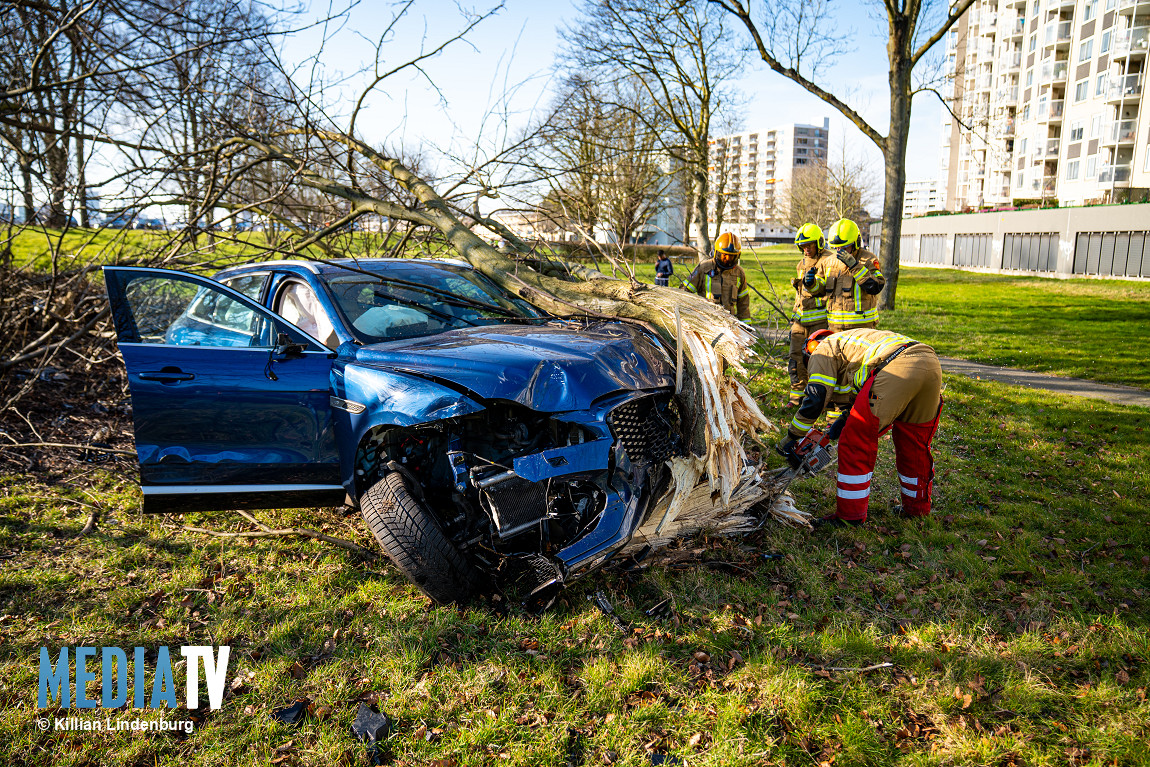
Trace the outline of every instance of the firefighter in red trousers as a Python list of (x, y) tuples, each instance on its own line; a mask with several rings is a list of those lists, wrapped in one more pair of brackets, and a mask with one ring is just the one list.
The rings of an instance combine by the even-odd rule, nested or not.
[(788, 428), (788, 437), (778, 445), (779, 452), (789, 457), (826, 407), (832, 394), (854, 394), (853, 406), (833, 423), (827, 435), (838, 440), (837, 513), (815, 520), (813, 527), (857, 525), (865, 522), (879, 438), (892, 428), (902, 502), (901, 517), (922, 517), (930, 514), (933, 473), (932, 440), (938, 425), (941, 408), (941, 368), (934, 349), (900, 334), (876, 329), (856, 329), (835, 333), (825, 330), (815, 332), (807, 342), (809, 378), (802, 403)]

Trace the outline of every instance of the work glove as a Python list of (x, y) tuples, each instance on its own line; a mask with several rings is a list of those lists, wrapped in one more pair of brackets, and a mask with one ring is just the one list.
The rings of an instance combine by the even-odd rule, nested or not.
[(857, 258), (843, 250), (838, 250), (836, 253), (837, 258), (846, 266), (848, 270), (853, 270), (856, 266), (858, 262)]
[(776, 444), (775, 449), (780, 455), (789, 459), (794, 455), (795, 448), (799, 441), (799, 439), (789, 435), (789, 434)]
[(802, 280), (802, 284), (809, 289), (815, 284), (817, 273), (817, 267), (811, 267), (804, 276)]
[(792, 278), (791, 283), (793, 288), (797, 289), (801, 283), (801, 281), (796, 277), (797, 278)]

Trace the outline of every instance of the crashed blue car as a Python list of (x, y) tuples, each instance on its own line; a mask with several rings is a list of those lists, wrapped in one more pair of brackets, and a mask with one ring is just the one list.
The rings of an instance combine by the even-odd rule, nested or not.
[(356, 505), (388, 558), (428, 596), (441, 603), (465, 600), (477, 590), (514, 580), (537, 602), (547, 602), (565, 583), (602, 565), (627, 543), (669, 481), (666, 460), (683, 451), (684, 437), (675, 398), (673, 357), (655, 334), (636, 324), (592, 318), (556, 318), (507, 292), (463, 262), (399, 259), (267, 262), (226, 269), (213, 278), (157, 268), (105, 267), (104, 273), (122, 357), (128, 373), (145, 513)]

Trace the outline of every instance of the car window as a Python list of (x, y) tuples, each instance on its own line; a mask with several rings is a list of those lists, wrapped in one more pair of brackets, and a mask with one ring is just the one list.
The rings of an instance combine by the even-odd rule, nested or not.
[(447, 268), (428, 268), (419, 270), (397, 270), (393, 273), (383, 274), (377, 279), (361, 274), (328, 275), (326, 282), (338, 308), (357, 337), (367, 343), (422, 336), (469, 327), (542, 318), (547, 316), (528, 303), (505, 292), (478, 273)]
[(332, 322), (319, 302), (312, 288), (304, 283), (292, 281), (286, 284), (280, 291), (276, 301), (276, 312), (294, 325), (331, 348), (338, 346), (339, 342)]
[(266, 283), (269, 276), (266, 272), (261, 274), (251, 274), (228, 278), (220, 281), (225, 285), (253, 300), (259, 302), (263, 288)]
[(139, 336), (139, 343), (231, 347), (261, 347), (270, 345), (270, 328), (267, 318), (223, 292), (176, 277), (162, 276), (145, 276), (131, 280), (125, 291), (125, 297)]

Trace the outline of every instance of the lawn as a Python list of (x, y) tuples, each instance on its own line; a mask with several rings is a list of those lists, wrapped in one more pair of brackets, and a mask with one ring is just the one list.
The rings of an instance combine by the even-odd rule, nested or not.
[[(880, 327), (903, 332), (934, 347), (940, 354), (996, 365), (1150, 388), (1150, 286), (1150, 282), (1088, 279), (1066, 280), (966, 272), (957, 269), (901, 268), (895, 312), (881, 314)], [(754, 288), (773, 299), (770, 285), (777, 289), (781, 304), (789, 311), (795, 294), (790, 284), (798, 254), (793, 246), (777, 246), (744, 253), (742, 263)], [(755, 321), (764, 322), (771, 316), (764, 302), (752, 292)], [(653, 283), (653, 265), (639, 264), (638, 277)], [(677, 265), (676, 271), (685, 279), (690, 267)]]
[[(773, 523), (748, 538), (685, 540), (667, 559), (639, 573), (606, 572), (574, 585), (551, 612), (536, 618), (503, 600), (463, 608), (433, 607), (389, 567), (322, 543), (296, 539), (224, 540), (182, 530), (181, 525), (227, 530), (251, 529), (228, 514), (141, 518), (133, 465), (47, 450), (6, 452), (0, 521), (0, 765), (84, 765), (365, 764), (364, 752), (348, 729), (360, 702), (373, 702), (395, 722), (383, 749), (384, 763), (418, 765), (884, 764), (1149, 765), (1150, 539), (1143, 515), (1150, 502), (1150, 443), (1138, 410), (948, 376), (943, 424), (937, 440), (936, 510), (926, 522), (902, 522), (885, 510), (899, 492), (888, 441), (881, 449), (868, 527), (817, 535)], [(144, 647), (221, 644), (232, 646), (228, 691), (219, 711), (199, 711), (192, 735), (39, 731), (36, 704), (38, 648), (70, 645)], [(99, 422), (115, 425), (114, 446), (131, 447), (119, 371), (109, 366), (97, 387), (64, 380), (70, 408), (47, 410), (47, 399), (27, 414), (48, 442), (66, 435), (79, 442)], [(259, 513), (279, 525), (305, 525), (375, 547), (357, 515), (331, 510)], [(833, 508), (833, 471), (794, 487), (800, 506), (819, 514)], [(763, 402), (777, 402), (787, 386), (781, 371), (766, 367), (753, 382)], [(294, 727), (271, 716), (299, 699), (311, 700), (313, 714)], [(602, 589), (630, 627), (623, 632), (587, 600)], [(669, 595), (675, 600), (672, 618), (648, 619), (643, 610)], [(93, 506), (105, 513), (96, 533), (78, 537)], [(136, 712), (72, 712), (86, 719), (134, 719)], [(775, 423), (788, 413), (767, 406)]]

